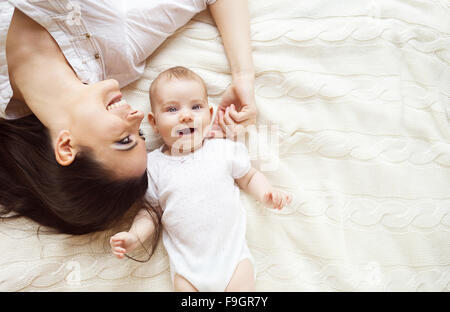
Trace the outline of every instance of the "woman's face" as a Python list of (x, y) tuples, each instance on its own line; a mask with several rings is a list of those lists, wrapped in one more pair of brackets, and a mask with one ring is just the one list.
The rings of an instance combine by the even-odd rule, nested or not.
[(97, 160), (107, 168), (113, 171), (118, 178), (128, 178), (142, 175), (146, 168), (146, 152), (145, 143), (140, 130), (140, 125), (144, 115), (141, 111), (135, 110), (122, 99), (118, 82), (111, 79), (86, 86), (76, 97), (76, 101), (72, 116), (70, 132), (73, 138), (75, 146), (91, 147)]

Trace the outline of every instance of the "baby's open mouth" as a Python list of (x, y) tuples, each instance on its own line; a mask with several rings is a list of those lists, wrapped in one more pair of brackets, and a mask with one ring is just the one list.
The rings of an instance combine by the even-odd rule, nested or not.
[(190, 135), (195, 132), (196, 129), (194, 128), (187, 128), (183, 129), (177, 131), (179, 137), (185, 136), (186, 135)]

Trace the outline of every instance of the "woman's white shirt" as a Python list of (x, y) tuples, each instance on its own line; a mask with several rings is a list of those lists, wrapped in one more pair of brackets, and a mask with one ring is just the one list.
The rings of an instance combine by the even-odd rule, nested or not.
[(138, 79), (143, 73), (146, 60), (164, 40), (185, 24), (196, 14), (205, 9), (217, 0), (102, 0), (90, 1), (60, 0), (10, 0), (0, 2), (0, 117), (11, 119), (19, 118), (31, 113), (23, 102), (11, 100), (13, 92), (10, 84), (6, 59), (6, 37), (15, 7), (38, 23), (50, 33), (61, 49), (65, 57), (83, 83), (91, 84), (106, 79), (117, 79), (121, 88)]

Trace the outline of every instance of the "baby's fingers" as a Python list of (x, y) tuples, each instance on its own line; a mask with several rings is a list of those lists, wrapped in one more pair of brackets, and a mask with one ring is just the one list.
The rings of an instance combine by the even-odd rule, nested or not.
[(279, 201), (277, 207), (278, 210), (280, 210), (285, 206), (286, 200), (285, 194), (282, 192), (280, 192), (278, 193), (279, 197)]
[(282, 202), (279, 209), (283, 209), (282, 208), (290, 203), (290, 195), (288, 194), (283, 193), (282, 196)]
[(122, 259), (124, 256), (124, 254), (122, 253), (113, 253), (115, 254), (117, 258)]
[(288, 194), (288, 202), (287, 203), (288, 205), (291, 204), (292, 200), (292, 194)]
[(124, 254), (126, 253), (126, 249), (120, 247), (117, 247), (113, 248), (113, 254), (114, 254), (119, 258), (123, 258)]
[(282, 197), (280, 193), (278, 192), (274, 192), (272, 193), (273, 201), (273, 208), (278, 209), (279, 209), (282, 199)]
[(123, 247), (124, 245), (124, 241), (122, 240), (118, 240), (116, 241), (112, 241), (111, 243), (111, 247), (115, 248), (116, 247)]
[(282, 198), (283, 198), (280, 208), (281, 209), (285, 206), (291, 204), (292, 200), (292, 194), (288, 193), (286, 193), (282, 192)]
[(112, 244), (115, 244), (124, 240), (122, 239), (112, 237), (110, 240), (111, 245)]
[(233, 125), (235, 124), (234, 120), (230, 117), (230, 113), (231, 109), (230, 107), (227, 107), (225, 111), (224, 117), (223, 119), (226, 125)]
[(272, 193), (270, 192), (268, 192), (264, 194), (263, 201), (264, 204), (268, 204), (268, 203), (272, 202)]
[(126, 253), (126, 249), (121, 247), (114, 247), (113, 250), (113, 252), (122, 253)]

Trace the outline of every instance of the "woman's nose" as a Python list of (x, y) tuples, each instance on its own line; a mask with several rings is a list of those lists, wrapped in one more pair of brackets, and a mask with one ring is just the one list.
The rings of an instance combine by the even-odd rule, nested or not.
[(144, 117), (144, 113), (138, 110), (133, 110), (128, 114), (127, 119), (128, 120), (132, 122), (142, 122), (142, 121)]
[(119, 86), (120, 86), (118, 81), (114, 79), (107, 79), (102, 81), (107, 87), (110, 90), (119, 90)]

